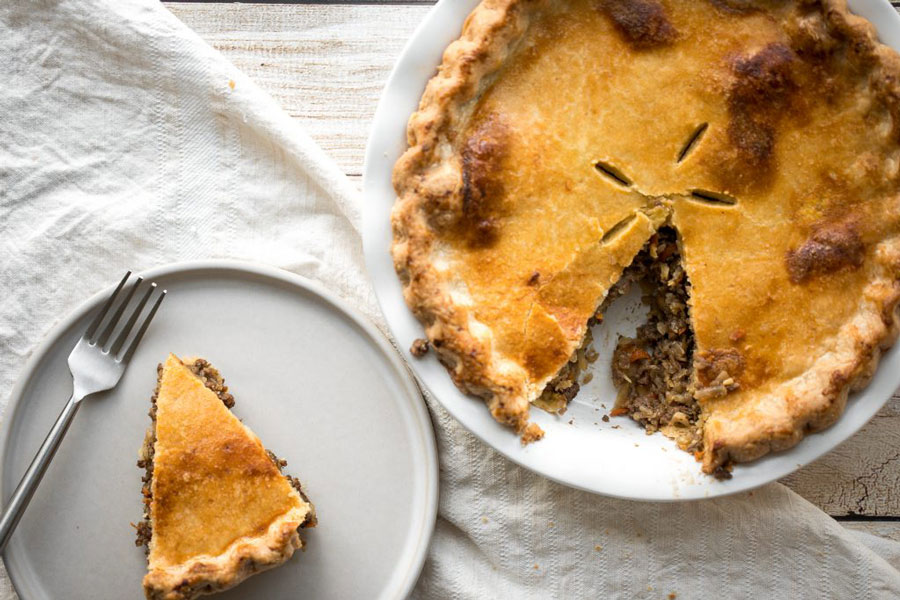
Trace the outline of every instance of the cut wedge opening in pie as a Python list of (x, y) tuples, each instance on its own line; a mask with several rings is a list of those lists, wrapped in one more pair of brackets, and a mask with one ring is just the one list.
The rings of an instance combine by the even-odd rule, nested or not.
[(625, 282), (642, 279), (651, 312), (635, 338), (620, 340), (611, 368), (620, 393), (615, 414), (629, 415), (651, 432), (660, 430), (697, 456), (706, 472), (727, 475), (729, 465), (789, 447), (839, 418), (850, 391), (864, 387), (882, 352), (897, 338), (900, 284), (900, 56), (878, 42), (872, 24), (850, 13), (841, 0), (485, 0), (467, 18), (461, 37), (447, 48), (437, 75), (429, 83), (408, 128), (409, 148), (395, 165), (392, 254), (407, 302), (424, 326), (428, 341), (461, 390), (484, 398), (495, 419), (512, 427), (528, 442), (543, 434), (529, 416), (530, 404), (558, 413), (578, 392), (578, 376), (591, 361), (589, 329)]
[(145, 470), (143, 493), (145, 506), (144, 520), (137, 526), (137, 543), (148, 547), (148, 571), (143, 583), (147, 599), (182, 600), (228, 589), (254, 574), (286, 562), (303, 543), (298, 531), (316, 525), (315, 510), (296, 479), (281, 473), (286, 463), (264, 448), (259, 439), (229, 411), (235, 401), (219, 372), (203, 359), (180, 359), (172, 354), (158, 369), (158, 384), (151, 401), (151, 423), (137, 464)]

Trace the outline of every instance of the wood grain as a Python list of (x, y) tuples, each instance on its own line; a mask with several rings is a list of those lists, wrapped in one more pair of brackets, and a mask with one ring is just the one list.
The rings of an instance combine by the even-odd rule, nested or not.
[(361, 174), (368, 131), (380, 95), (395, 60), (430, 6), (328, 5), (165, 4), (177, 16), (273, 96), (290, 115), (298, 119), (310, 134), (348, 174)]
[(837, 515), (900, 516), (900, 400), (895, 396), (862, 430), (843, 444), (822, 458), (784, 479), (784, 483), (830, 514)]
[(841, 522), (845, 528), (866, 533), (891, 540), (900, 542), (900, 522), (892, 521), (893, 522), (871, 521), (854, 521), (850, 522)]
[[(368, 129), (382, 88), (400, 51), (430, 7), (420, 4), (399, 5), (231, 4), (167, 3), (169, 9), (270, 93), (293, 117), (297, 118), (358, 186)], [(834, 516), (900, 517), (900, 398), (896, 397), (864, 429), (836, 450), (785, 479), (784, 483)], [(900, 521), (872, 525), (883, 534), (900, 540)]]

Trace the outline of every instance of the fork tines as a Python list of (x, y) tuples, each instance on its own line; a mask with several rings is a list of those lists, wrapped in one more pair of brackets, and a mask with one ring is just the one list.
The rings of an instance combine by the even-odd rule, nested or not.
[[(158, 288), (156, 282), (151, 282), (135, 305), (128, 310), (133, 298), (144, 281), (139, 275), (121, 300), (117, 301), (132, 274), (129, 270), (99, 311), (83, 337), (91, 346), (95, 345), (115, 357), (121, 352), (132, 330), (138, 322), (144, 309)], [(125, 363), (130, 359), (158, 309), (167, 292), (163, 290), (156, 294), (156, 297), (120, 360)], [(120, 329), (118, 335), (110, 345), (110, 341), (116, 329)], [(127, 320), (122, 325), (123, 317)], [(100, 327), (106, 321), (105, 327)], [(111, 317), (106, 318), (112, 312)]]

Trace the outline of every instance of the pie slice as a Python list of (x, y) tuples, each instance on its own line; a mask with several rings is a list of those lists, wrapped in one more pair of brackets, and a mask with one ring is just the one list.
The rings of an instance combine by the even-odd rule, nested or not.
[(872, 24), (849, 13), (844, 0), (484, 0), (467, 19), (460, 39), (451, 44), (408, 126), (409, 148), (395, 166), (392, 255), (409, 305), (425, 327), (428, 340), (460, 389), (484, 398), (494, 416), (531, 442), (542, 434), (529, 419), (529, 404), (554, 407), (577, 394), (577, 369), (589, 327), (627, 280), (642, 279), (656, 301), (648, 325), (637, 338), (621, 342), (613, 372), (621, 390), (616, 411), (671, 436), (702, 460), (704, 471), (726, 475), (728, 465), (792, 446), (806, 434), (832, 424), (842, 412), (849, 391), (865, 386), (883, 350), (897, 339), (900, 290), (900, 56), (878, 42)]
[(228, 589), (256, 573), (285, 563), (303, 543), (298, 530), (316, 525), (315, 511), (296, 479), (280, 473), (285, 463), (264, 448), (259, 439), (229, 411), (235, 402), (218, 371), (203, 359), (182, 360), (171, 354), (159, 369), (159, 378), (150, 413), (153, 423), (147, 434), (138, 465), (146, 469), (144, 480), (145, 519), (138, 527), (138, 545), (147, 544), (149, 565), (143, 584), (147, 599), (183, 600)]

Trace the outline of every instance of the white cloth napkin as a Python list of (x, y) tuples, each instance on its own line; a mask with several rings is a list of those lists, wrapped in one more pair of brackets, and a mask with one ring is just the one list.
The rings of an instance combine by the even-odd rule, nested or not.
[[(363, 265), (359, 230), (361, 198), (332, 162), (270, 98), (154, 0), (6, 0), (0, 4), (0, 376), (2, 406), (28, 354), (55, 321), (129, 268), (140, 269), (191, 258), (232, 257), (267, 262), (319, 280), (382, 324)], [(441, 457), (441, 510), (430, 554), (413, 597), (418, 598), (900, 598), (900, 544), (851, 533), (783, 486), (775, 485), (726, 499), (674, 504), (652, 504), (616, 500), (567, 489), (515, 466), (470, 436), (430, 399)], [(4, 574), (0, 583), (0, 600), (15, 597)]]

